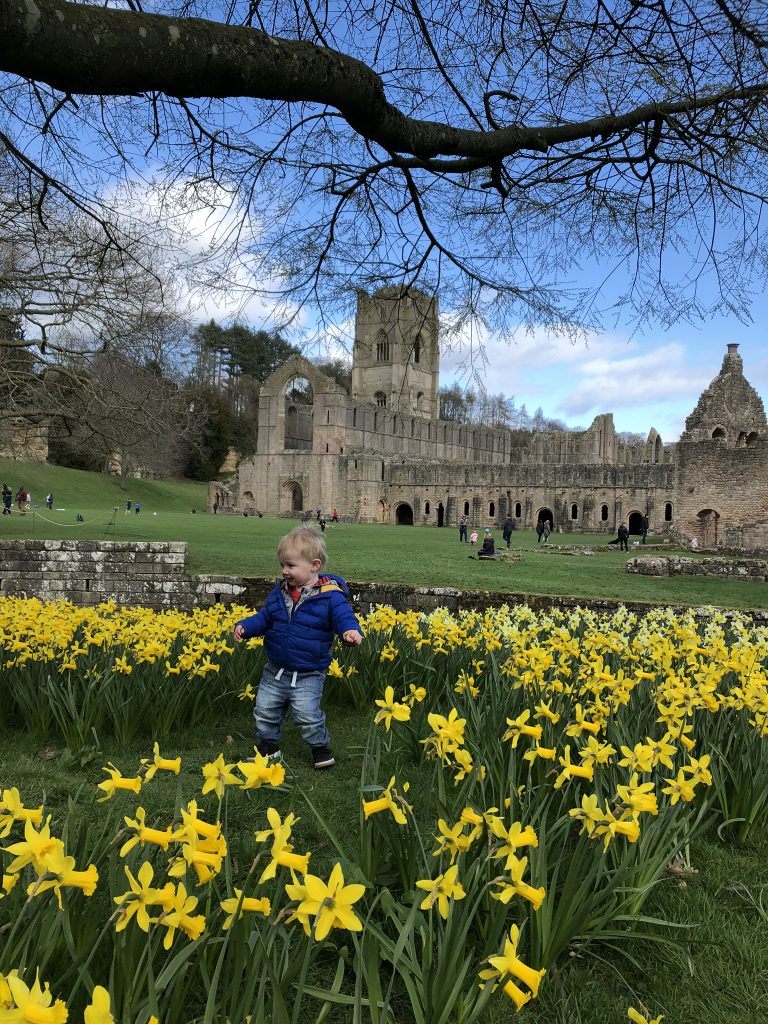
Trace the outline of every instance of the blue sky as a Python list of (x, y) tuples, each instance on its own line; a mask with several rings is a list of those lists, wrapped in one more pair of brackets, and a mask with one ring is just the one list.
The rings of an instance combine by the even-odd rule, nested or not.
[(444, 354), (441, 361), (441, 382), (482, 380), (489, 392), (514, 395), (518, 407), (524, 403), (531, 414), (540, 405), (546, 414), (563, 420), (569, 426), (588, 426), (598, 413), (613, 412), (616, 430), (644, 433), (654, 426), (665, 441), (677, 440), (700, 394), (719, 371), (728, 343), (739, 342), (745, 375), (765, 401), (768, 396), (768, 346), (765, 341), (768, 324), (768, 300), (763, 296), (753, 310), (754, 322), (745, 326), (735, 318), (718, 318), (697, 328), (686, 325), (632, 336), (615, 331), (594, 335), (585, 343), (538, 333), (509, 346), (500, 344), (490, 337), (483, 340), (488, 363), (471, 365), (466, 348)]

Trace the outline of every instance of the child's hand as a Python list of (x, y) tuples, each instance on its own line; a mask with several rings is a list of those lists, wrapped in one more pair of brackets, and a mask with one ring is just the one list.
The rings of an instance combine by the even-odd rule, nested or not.
[(234, 630), (234, 637), (237, 642), (243, 639), (245, 631), (242, 624), (237, 624)]
[(361, 644), (363, 638), (361, 633), (355, 629), (351, 629), (344, 632), (342, 639), (345, 644), (353, 646), (357, 646)]

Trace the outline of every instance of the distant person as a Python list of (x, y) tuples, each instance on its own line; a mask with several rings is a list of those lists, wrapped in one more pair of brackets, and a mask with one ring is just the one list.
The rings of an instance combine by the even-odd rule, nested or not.
[(326, 519), (324, 516), (320, 516), (322, 517), (318, 520), (318, 523), (320, 527), (321, 532), (325, 533), (326, 525)]
[(488, 529), (486, 530), (484, 536), (482, 547), (478, 553), (478, 558), (484, 559), (495, 558), (496, 554), (495, 549), (495, 539)]
[(542, 534), (543, 542), (546, 544), (551, 531), (551, 525), (549, 521), (545, 519), (543, 522)]
[(545, 521), (540, 518), (537, 522), (536, 526), (537, 544), (541, 542), (544, 529)]
[(131, 512), (132, 508), (132, 498), (131, 500), (130, 498), (126, 500), (126, 504), (125, 515), (127, 515)]
[(619, 543), (619, 550), (628, 551), (628, 545), (629, 531), (625, 523), (623, 521), (618, 528), (617, 535)]
[(316, 521), (319, 523), (322, 513), (321, 509), (318, 505), (315, 510)]
[(468, 517), (464, 514), (460, 519), (458, 524), (459, 528), (459, 539), (460, 543), (466, 543), (468, 539), (467, 537), (468, 523)]
[(510, 548), (511, 539), (511, 535), (514, 529), (514, 520), (508, 515), (505, 519), (502, 526), (502, 536), (507, 548)]
[(214, 501), (213, 506), (213, 514), (216, 515), (218, 511), (219, 506), (217, 501)]
[(472, 546), (476, 545), (478, 541), (478, 532), (474, 529), (469, 536), (469, 545)]
[(13, 495), (11, 490), (6, 483), (3, 483), (2, 488), (3, 515), (11, 515), (11, 510)]
[(136, 500), (134, 507), (135, 514), (137, 515), (140, 513), (141, 509), (140, 503)]
[(52, 510), (53, 504), (53, 497), (51, 493), (48, 493), (46, 497), (46, 506), (49, 511)]
[(641, 543), (645, 545), (649, 527), (649, 519), (646, 513), (641, 519), (640, 529), (641, 537)]
[(336, 508), (333, 508), (330, 520), (332, 522), (330, 523), (338, 524), (339, 520), (338, 518), (338, 514)]
[(19, 512), (23, 512), (27, 499), (28, 495), (26, 490), (22, 484), (19, 489), (16, 495), (16, 500)]

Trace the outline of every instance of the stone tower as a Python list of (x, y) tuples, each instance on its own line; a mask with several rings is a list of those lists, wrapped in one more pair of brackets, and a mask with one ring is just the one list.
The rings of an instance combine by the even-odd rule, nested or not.
[(396, 415), (404, 415), (436, 420), (439, 416), (439, 364), (437, 300), (413, 289), (385, 288), (370, 296), (364, 292), (358, 292), (352, 374), (352, 398), (387, 408)]
[(715, 439), (729, 447), (743, 447), (751, 444), (759, 437), (765, 437), (768, 430), (768, 425), (762, 399), (743, 375), (743, 361), (738, 352), (738, 344), (730, 342), (719, 373), (701, 395), (694, 411), (687, 417), (685, 430), (681, 436), (681, 442)]

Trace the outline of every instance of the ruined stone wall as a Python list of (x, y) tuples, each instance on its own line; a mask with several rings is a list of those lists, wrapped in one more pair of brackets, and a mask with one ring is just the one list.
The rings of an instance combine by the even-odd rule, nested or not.
[[(717, 439), (678, 442), (677, 477), (678, 506), (675, 512), (675, 528), (681, 535), (696, 539), (702, 547), (720, 546), (726, 538), (726, 531), (734, 527), (746, 527), (768, 519), (768, 438), (759, 437), (747, 447), (736, 447)], [(756, 533), (761, 534), (760, 528), (755, 526)], [(746, 543), (737, 546), (752, 546)]]
[(635, 574), (664, 577), (679, 576), (701, 576), (735, 580), (768, 581), (768, 560), (752, 558), (731, 559), (720, 557), (695, 558), (683, 556), (643, 556), (627, 560), (626, 571)]

